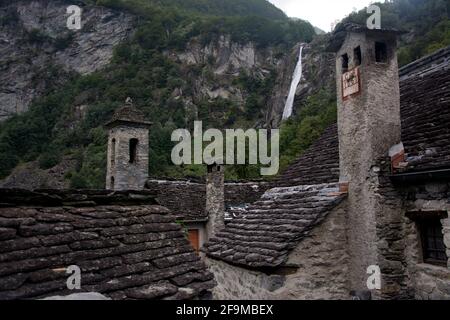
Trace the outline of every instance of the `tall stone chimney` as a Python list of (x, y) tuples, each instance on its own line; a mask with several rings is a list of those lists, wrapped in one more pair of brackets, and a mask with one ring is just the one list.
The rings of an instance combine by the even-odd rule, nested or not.
[(206, 191), (206, 213), (208, 214), (207, 233), (207, 237), (208, 239), (220, 229), (224, 227), (225, 202), (224, 193), (224, 169), (223, 165), (213, 164), (207, 166)]
[(148, 177), (148, 168), (149, 162), (148, 158), (149, 148), (149, 128), (151, 123), (144, 120), (144, 114), (133, 106), (130, 97), (124, 106), (118, 109), (111, 120), (105, 126), (108, 130), (107, 172), (106, 179), (106, 189), (115, 190), (142, 190)]
[(348, 212), (350, 267), (351, 288), (356, 291), (367, 290), (368, 266), (380, 265), (379, 245), (382, 241), (376, 231), (380, 221), (379, 217), (390, 210), (384, 206), (382, 198), (376, 195), (377, 185), (373, 178), (379, 170), (376, 166), (377, 160), (388, 155), (390, 147), (401, 142), (400, 102), (399, 81), (396, 49), (398, 30), (372, 30), (352, 24), (348, 24), (335, 31), (333, 42), (330, 48), (337, 53), (336, 61), (337, 101), (340, 166), (340, 179), (342, 183), (348, 182)]

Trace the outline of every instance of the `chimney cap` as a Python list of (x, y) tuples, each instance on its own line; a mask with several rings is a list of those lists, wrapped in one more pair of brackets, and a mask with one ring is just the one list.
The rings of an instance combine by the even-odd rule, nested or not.
[(339, 51), (345, 40), (347, 34), (352, 33), (364, 33), (376, 35), (376, 34), (393, 35), (399, 36), (408, 32), (400, 30), (393, 28), (370, 29), (365, 26), (359, 24), (353, 23), (340, 23), (335, 29), (331, 35), (331, 40), (330, 38), (327, 48), (326, 46), (326, 51), (331, 52), (335, 52)]

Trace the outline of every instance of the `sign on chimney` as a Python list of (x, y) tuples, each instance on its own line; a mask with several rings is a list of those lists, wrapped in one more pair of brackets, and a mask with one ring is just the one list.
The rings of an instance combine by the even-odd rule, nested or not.
[(345, 72), (342, 76), (342, 95), (344, 100), (353, 95), (361, 93), (360, 92), (361, 88), (359, 67), (357, 67)]

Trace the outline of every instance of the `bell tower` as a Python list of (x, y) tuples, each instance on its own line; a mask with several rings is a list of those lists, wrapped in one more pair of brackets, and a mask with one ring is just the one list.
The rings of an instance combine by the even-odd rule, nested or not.
[(111, 120), (105, 126), (108, 130), (107, 172), (106, 179), (106, 189), (113, 190), (138, 190), (143, 189), (148, 176), (148, 169), (149, 161), (148, 157), (149, 149), (149, 128), (152, 124), (144, 120), (144, 114), (134, 107), (131, 99), (127, 98), (125, 105), (117, 110)]

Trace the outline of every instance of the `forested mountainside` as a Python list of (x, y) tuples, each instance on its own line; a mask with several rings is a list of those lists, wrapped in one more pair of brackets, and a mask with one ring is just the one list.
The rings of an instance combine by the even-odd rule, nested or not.
[[(150, 173), (154, 176), (184, 177), (203, 174), (203, 166), (174, 167), (170, 161), (170, 133), (177, 128), (192, 128), (193, 120), (203, 120), (205, 127), (229, 128), (278, 127), (301, 45), (304, 46), (304, 72), (296, 96), (294, 117), (283, 123), (281, 140), (282, 166), (286, 165), (308, 147), (327, 125), (335, 121), (334, 57), (324, 52), (328, 35), (316, 35), (314, 26), (304, 20), (290, 19), (278, 9), (265, 0), (235, 0), (231, 1), (207, 0), (116, 0), (76, 1), (83, 9), (83, 28), (76, 32), (65, 29), (65, 9), (72, 1), (21, 0), (12, 2), (0, 2), (0, 112), (4, 120), (0, 123), (0, 178), (6, 178), (0, 185), (34, 188), (49, 187), (103, 188), (106, 168), (106, 133), (102, 126), (127, 97), (132, 97), (135, 105), (154, 123), (150, 135)], [(442, 3), (448, 7), (448, 1), (424, 0), (422, 6), (404, 14), (398, 11), (400, 6), (413, 5), (418, 0), (398, 0), (385, 5), (389, 16), (397, 14), (410, 24), (411, 33), (405, 36), (400, 49), (406, 62), (448, 42), (448, 28), (441, 34), (442, 25), (448, 22), (448, 11), (443, 10)], [(227, 178), (255, 178), (259, 172), (258, 168), (250, 166), (227, 167)], [(408, 17), (430, 7), (441, 9), (440, 14), (425, 24)], [(348, 19), (360, 19), (362, 13), (353, 13)], [(434, 34), (422, 45), (423, 34)], [(420, 53), (412, 53), (415, 46), (420, 46)]]
[[(269, 19), (286, 19), (287, 17), (284, 12), (266, 0), (205, 0), (137, 0), (135, 1), (126, 1), (131, 4), (130, 6), (131, 9), (150, 3), (151, 5), (155, 5), (173, 9), (180, 9), (194, 13), (222, 16), (248, 16), (250, 12), (253, 15)], [(122, 6), (121, 1), (89, 1), (92, 3), (111, 6)]]

